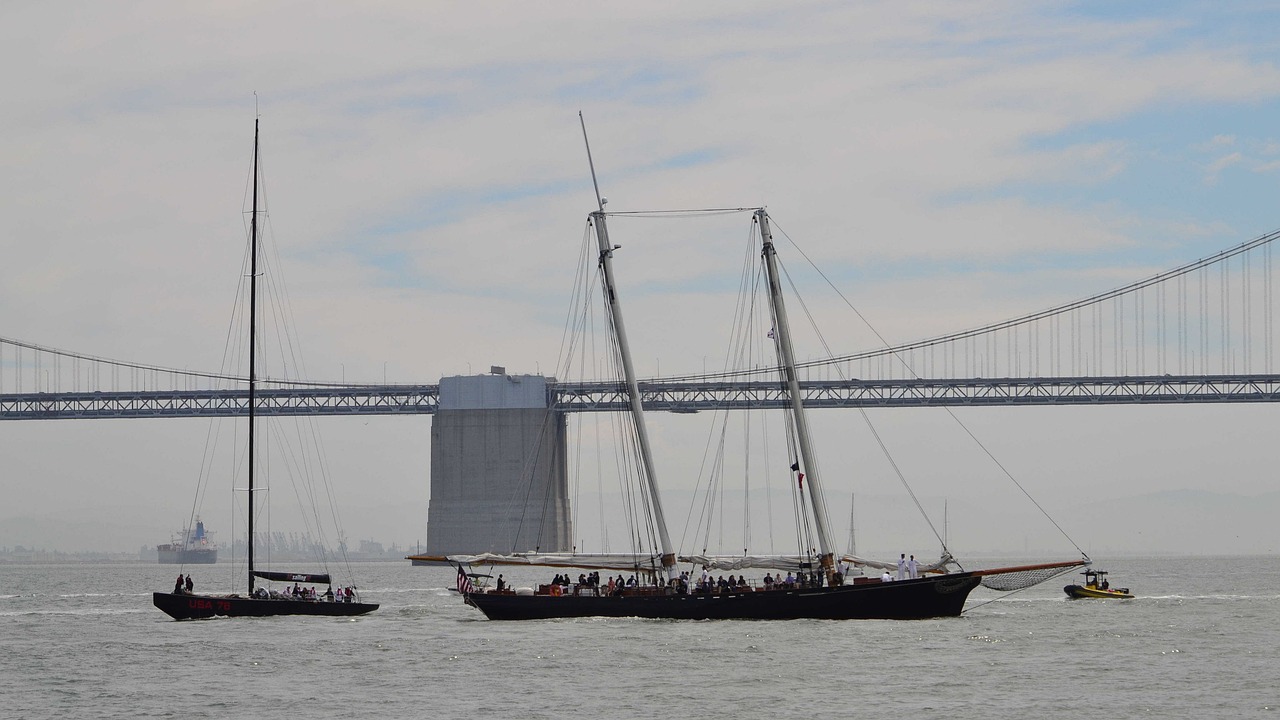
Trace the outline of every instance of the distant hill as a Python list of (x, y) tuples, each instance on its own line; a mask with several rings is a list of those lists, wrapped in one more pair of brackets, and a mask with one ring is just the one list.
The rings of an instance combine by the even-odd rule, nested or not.
[[(1052, 509), (1054, 518), (1090, 555), (1209, 555), (1280, 554), (1280, 535), (1273, 526), (1280, 515), (1280, 491), (1251, 496), (1193, 490), (1170, 490), (1109, 500), (1086, 501)], [(165, 524), (138, 508), (100, 508), (96, 513), (31, 515), (0, 518), (0, 547), (23, 547), (68, 552), (133, 552), (168, 541), (181, 523), (181, 517)], [(1052, 526), (1025, 502), (1013, 509), (987, 502), (947, 499), (949, 545), (959, 556), (1058, 556), (1071, 549)], [(938, 542), (907, 497), (857, 496), (858, 552), (871, 557), (896, 557), (899, 552), (936, 557)], [(589, 493), (580, 497), (575, 535), (589, 545), (600, 535), (596, 513), (601, 498)], [(780, 545), (794, 545), (792, 522), (781, 515), (789, 512), (789, 498), (781, 492), (771, 499), (775, 513), (773, 533)], [(836, 548), (844, 552), (848, 541), (848, 497), (841, 506), (830, 506)], [(929, 509), (939, 533), (943, 532), (941, 497), (921, 497), (922, 504)], [(753, 544), (768, 551), (768, 528), (759, 522), (751, 528)], [(672, 508), (688, 507), (688, 494), (674, 493), (667, 500)], [(730, 499), (723, 516), (727, 525), (742, 515)], [(724, 549), (741, 543), (741, 528), (730, 534)], [(605, 495), (604, 505), (617, 502), (616, 496)], [(753, 507), (763, 507), (764, 498), (755, 497)]]
[(157, 529), (144, 526), (129, 517), (129, 511), (105, 509), (90, 516), (65, 514), (43, 515), (25, 515), (0, 519), (0, 547), (24, 546), (29, 548), (55, 550), (66, 552), (92, 551), (115, 552), (137, 552), (142, 545), (154, 546), (168, 541), (176, 528)]
[(1275, 530), (1275, 522), (1280, 510), (1280, 491), (1251, 496), (1194, 490), (1170, 490), (1113, 500), (1084, 503), (1072, 511), (1069, 531), (1092, 552), (1116, 552), (1130, 554), (1280, 554), (1280, 533)]
[[(1087, 501), (1052, 509), (1052, 517), (1084, 551), (1092, 555), (1235, 555), (1280, 553), (1280, 534), (1274, 528), (1275, 518), (1280, 516), (1280, 491), (1253, 496), (1193, 490), (1171, 490), (1107, 500)], [(990, 504), (949, 501), (950, 528), (949, 545), (960, 556), (987, 555), (1058, 556), (1069, 544), (1035, 508), (1000, 509)], [(890, 504), (859, 498), (859, 539), (865, 537), (874, 551), (879, 533), (892, 533), (894, 525), (885, 518), (897, 518), (903, 525), (919, 515), (901, 500)], [(925, 497), (924, 505), (932, 510), (942, 501)], [(863, 507), (879, 516), (862, 516)]]

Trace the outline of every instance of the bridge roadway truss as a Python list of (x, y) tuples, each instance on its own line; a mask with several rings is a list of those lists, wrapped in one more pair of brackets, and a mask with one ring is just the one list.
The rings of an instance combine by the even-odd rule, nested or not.
[[(800, 383), (805, 405), (812, 408), (1237, 403), (1274, 402), (1280, 400), (1280, 375), (1161, 376), (1078, 378), (1029, 378), (865, 381), (861, 380), (808, 380)], [(190, 417), (233, 417), (247, 414), (247, 389), (115, 392), (32, 393), (0, 395), (0, 420)], [(281, 416), (434, 414), (439, 408), (438, 385), (391, 385), (340, 387), (331, 385), (258, 390), (258, 414)], [(781, 383), (760, 381), (655, 381), (640, 382), (645, 410), (690, 413), (720, 409), (779, 408), (786, 404)], [(550, 384), (553, 405), (566, 412), (612, 412), (625, 410), (624, 388), (614, 382)]]

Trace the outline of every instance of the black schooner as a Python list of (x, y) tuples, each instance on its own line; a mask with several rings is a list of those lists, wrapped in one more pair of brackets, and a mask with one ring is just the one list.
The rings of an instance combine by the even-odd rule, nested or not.
[[(598, 209), (589, 215), (598, 245), (598, 268), (617, 360), (625, 383), (638, 470), (644, 490), (645, 510), (660, 552), (637, 555), (517, 554), (434, 557), (418, 556), (420, 560), (446, 560), (459, 566), (460, 588), (467, 602), (492, 620), (521, 620), (599, 616), (683, 619), (919, 619), (960, 615), (970, 592), (981, 584), (996, 590), (1017, 590), (1036, 584), (1088, 563), (1088, 559), (971, 571), (947, 572), (956, 564), (944, 547), (942, 559), (905, 579), (900, 571), (898, 580), (864, 577), (850, 578), (840, 571), (840, 564), (891, 569), (891, 565), (846, 555), (837, 557), (827, 524), (827, 512), (799, 385), (794, 352), (768, 214), (763, 208), (754, 210), (754, 230), (759, 233), (772, 325), (768, 335), (773, 341), (788, 406), (794, 477), (807, 489), (805, 513), (813, 520), (818, 547), (798, 556), (678, 556), (667, 533), (643, 411), (640, 389), (633, 366), (613, 274), (614, 245), (609, 242), (604, 205), (592, 167)], [(629, 572), (652, 579), (647, 583), (601, 587), (598, 582), (553, 584), (521, 589), (474, 589), (465, 578), (462, 566), (475, 564), (534, 565)], [(688, 575), (679, 575), (677, 560), (705, 570), (773, 569), (800, 572), (800, 582), (768, 584), (762, 588), (739, 584), (694, 587)]]

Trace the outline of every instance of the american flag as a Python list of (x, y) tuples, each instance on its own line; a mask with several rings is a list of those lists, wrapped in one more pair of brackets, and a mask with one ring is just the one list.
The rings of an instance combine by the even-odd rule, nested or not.
[(458, 592), (465, 595), (473, 592), (474, 587), (470, 579), (460, 564), (458, 567), (458, 575), (456, 585)]

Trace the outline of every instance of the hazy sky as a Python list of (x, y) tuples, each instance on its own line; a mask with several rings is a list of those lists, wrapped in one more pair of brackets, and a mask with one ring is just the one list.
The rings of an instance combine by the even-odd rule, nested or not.
[[(0, 336), (96, 355), (180, 368), (218, 368), (240, 268), (255, 103), (261, 115), (268, 205), (311, 378), (425, 383), (502, 364), (513, 372), (553, 372), (585, 216), (594, 203), (577, 113), (585, 113), (601, 184), (612, 210), (763, 205), (892, 342), (1014, 317), (1121, 285), (1276, 229), (1280, 171), (1279, 12), (1270, 3), (1156, 3), (894, 2), (875, 3), (444, 3), (7, 3), (0, 12), (5, 98), (0, 107)], [(1280, 551), (1274, 536), (1242, 509), (1276, 502), (1272, 406), (959, 410), (961, 416), (1082, 546), (1121, 551)], [(166, 540), (188, 514), (208, 424), (197, 419), (0, 423), (0, 543), (128, 550)], [(668, 233), (664, 223), (620, 222), (612, 227), (639, 371), (645, 375), (699, 372), (714, 350), (704, 341), (727, 317), (748, 225), (744, 215), (711, 229)], [(321, 419), (349, 536), (410, 545), (425, 538), (430, 418)], [(948, 418), (921, 411), (888, 411), (879, 420), (932, 503), (948, 497), (952, 533), (976, 549), (1072, 548), (1053, 533), (986, 539), (1020, 506), (991, 500), (999, 480), (989, 467), (962, 468), (952, 454), (974, 459)], [(675, 498), (690, 488), (702, 447), (686, 418), (654, 417), (661, 467)], [(847, 442), (860, 420), (820, 412), (828, 475), (893, 483), (853, 454), (870, 440)], [(832, 481), (834, 513), (845, 527), (850, 483)], [(1000, 511), (969, 521), (953, 509), (964, 501)], [(1176, 510), (1124, 498), (1165, 491)], [(839, 337), (838, 353), (866, 349), (867, 338)], [(1226, 510), (1212, 515), (1201, 492), (1224, 494)], [(910, 535), (884, 542), (887, 550), (927, 541)]]

